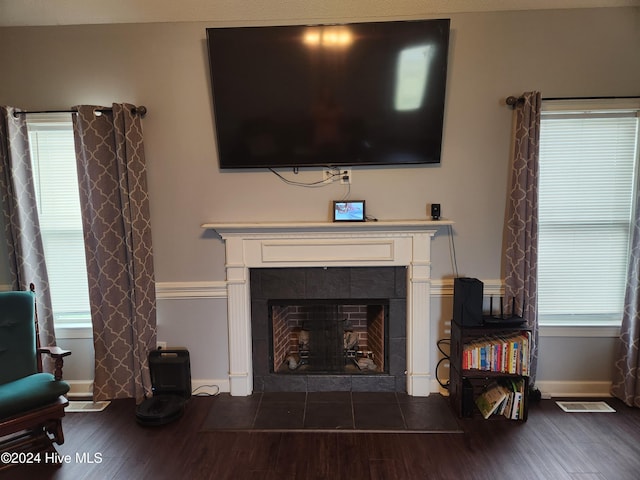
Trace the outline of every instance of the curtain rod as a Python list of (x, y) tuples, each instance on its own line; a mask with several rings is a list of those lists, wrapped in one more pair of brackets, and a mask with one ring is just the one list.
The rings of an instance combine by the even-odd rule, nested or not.
[[(77, 113), (77, 109), (68, 109), (66, 110), (51, 110), (29, 111), (14, 111), (14, 116), (21, 115), (48, 113)], [(134, 106), (131, 111), (132, 114), (139, 114), (143, 119), (147, 112), (147, 108), (144, 106)], [(112, 108), (101, 108), (94, 111), (103, 112), (108, 112), (112, 111)]]
[[(545, 97), (541, 100), (551, 101), (562, 100), (603, 100), (626, 99), (636, 99), (640, 98), (639, 96), (596, 96), (594, 97)], [(514, 108), (518, 102), (524, 101), (524, 97), (510, 96), (506, 98), (506, 104)]]

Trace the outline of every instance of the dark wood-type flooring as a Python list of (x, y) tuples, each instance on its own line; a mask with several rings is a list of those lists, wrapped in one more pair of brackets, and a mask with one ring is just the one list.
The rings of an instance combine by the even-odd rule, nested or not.
[(0, 472), (0, 479), (62, 479), (66, 480), (149, 479), (258, 479), (262, 480), (307, 479), (469, 479), (636, 480), (640, 478), (640, 409), (631, 409), (614, 399), (605, 399), (618, 411), (614, 413), (564, 413), (552, 400), (544, 400), (530, 407), (528, 422), (521, 423), (502, 420), (462, 419), (459, 423), (464, 433), (263, 432), (244, 431), (214, 432), (201, 430), (215, 399), (194, 396), (181, 420), (162, 427), (141, 427), (135, 421), (135, 404), (129, 400), (114, 401), (103, 413), (68, 413), (64, 420), (66, 443), (58, 448), (60, 455), (69, 455), (70, 461), (58, 468), (51, 465), (27, 465)]

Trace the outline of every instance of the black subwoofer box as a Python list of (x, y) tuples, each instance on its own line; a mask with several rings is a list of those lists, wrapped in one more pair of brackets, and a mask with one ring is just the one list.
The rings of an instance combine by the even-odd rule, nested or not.
[(483, 283), (479, 280), (475, 278), (460, 277), (454, 279), (454, 304), (453, 319), (457, 324), (465, 326), (479, 326), (483, 324)]

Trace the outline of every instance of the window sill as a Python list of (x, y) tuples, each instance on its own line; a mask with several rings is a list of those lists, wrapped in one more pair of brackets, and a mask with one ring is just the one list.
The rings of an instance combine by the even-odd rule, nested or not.
[(539, 337), (571, 337), (575, 338), (580, 337), (590, 337), (613, 338), (619, 337), (620, 333), (620, 325), (547, 325), (539, 325)]
[(67, 323), (69, 324), (56, 325), (55, 330), (56, 338), (61, 339), (92, 339), (93, 335), (92, 326), (86, 323)]

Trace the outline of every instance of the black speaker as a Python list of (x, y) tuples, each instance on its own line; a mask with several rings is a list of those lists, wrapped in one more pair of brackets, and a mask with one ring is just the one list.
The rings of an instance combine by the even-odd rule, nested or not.
[(431, 205), (431, 214), (432, 220), (439, 220), (441, 215), (441, 208), (440, 204), (436, 203), (432, 204)]
[(482, 311), (483, 303), (483, 284), (479, 279), (462, 277), (454, 279), (454, 304), (453, 319), (457, 324), (465, 326), (479, 326), (483, 324), (483, 315)]

